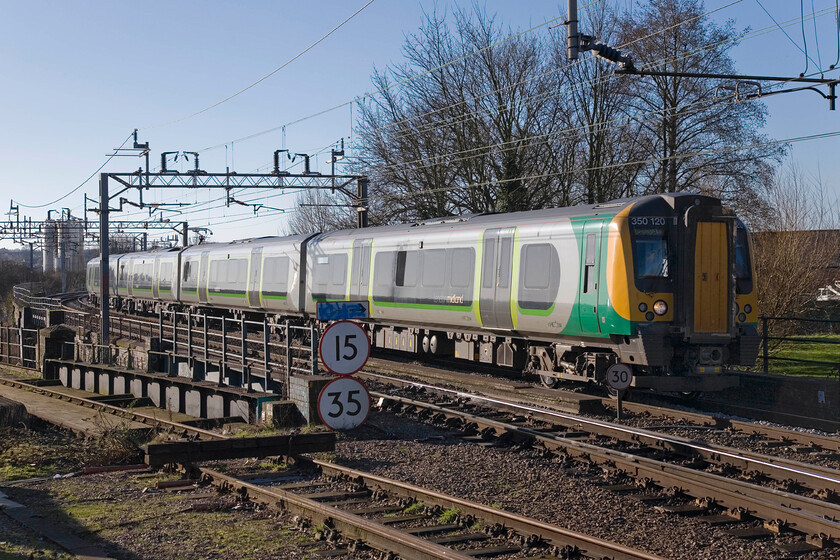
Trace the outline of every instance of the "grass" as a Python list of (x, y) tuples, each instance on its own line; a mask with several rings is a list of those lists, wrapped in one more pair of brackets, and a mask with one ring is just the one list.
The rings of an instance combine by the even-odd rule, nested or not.
[(438, 521), (442, 524), (449, 524), (454, 522), (458, 517), (460, 513), (458, 509), (452, 508), (448, 508), (443, 511), (438, 517)]
[[(838, 375), (838, 365), (840, 365), (840, 335), (830, 334), (814, 334), (794, 338), (811, 339), (818, 342), (784, 341), (775, 349), (771, 348), (770, 357), (828, 362), (836, 365), (822, 364), (814, 364), (781, 360), (769, 360), (769, 372), (795, 376), (834, 377)], [(761, 366), (762, 358), (760, 354), (756, 365)]]

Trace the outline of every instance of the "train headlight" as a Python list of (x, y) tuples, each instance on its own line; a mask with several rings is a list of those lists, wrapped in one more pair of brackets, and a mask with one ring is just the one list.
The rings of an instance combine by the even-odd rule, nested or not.
[(747, 315), (748, 314), (752, 312), (752, 308), (750, 304), (746, 304), (744, 307), (744, 311)]
[(746, 316), (744, 313), (740, 313), (737, 317), (738, 321), (741, 322), (746, 322), (747, 317)]
[(646, 303), (645, 302), (641, 302), (638, 307), (639, 311), (644, 313), (645, 312), (648, 310), (648, 307)]
[(653, 306), (653, 310), (655, 314), (661, 316), (668, 312), (668, 308), (667, 303), (662, 300), (657, 300)]

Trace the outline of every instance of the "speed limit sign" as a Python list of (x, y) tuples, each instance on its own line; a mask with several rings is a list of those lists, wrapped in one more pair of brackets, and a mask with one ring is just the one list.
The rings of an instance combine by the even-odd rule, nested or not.
[(362, 368), (368, 359), (370, 352), (370, 342), (366, 332), (359, 324), (349, 321), (339, 321), (330, 325), (322, 334), (319, 345), (319, 355), (325, 367), (331, 372), (337, 375), (352, 375)]
[(366, 421), (370, 408), (370, 395), (362, 383), (351, 377), (340, 377), (329, 382), (322, 390), (318, 399), (318, 413), (323, 423), (334, 430), (348, 430), (357, 427)]
[(632, 371), (630, 367), (625, 364), (617, 363), (609, 367), (607, 371), (607, 383), (612, 389), (622, 390), (626, 389), (630, 386), (632, 379)]

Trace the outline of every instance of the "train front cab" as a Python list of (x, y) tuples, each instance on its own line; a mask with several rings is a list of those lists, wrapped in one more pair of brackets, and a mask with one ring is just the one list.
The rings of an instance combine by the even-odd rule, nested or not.
[(698, 195), (661, 195), (638, 202), (627, 210), (623, 226), (629, 246), (627, 278), (629, 291), (626, 310), (636, 335), (625, 339), (628, 343), (619, 346), (619, 359), (635, 369), (634, 386), (675, 392), (716, 391), (738, 385), (738, 377), (727, 372), (727, 365), (752, 365), (757, 353), (757, 333), (754, 322), (756, 316), (748, 238), (742, 224), (714, 198)]

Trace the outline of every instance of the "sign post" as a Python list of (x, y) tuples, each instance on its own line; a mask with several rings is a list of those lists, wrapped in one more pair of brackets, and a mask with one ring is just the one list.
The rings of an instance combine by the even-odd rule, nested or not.
[(607, 371), (607, 382), (610, 387), (616, 390), (617, 394), (617, 419), (621, 420), (623, 415), (622, 404), (622, 399), (624, 391), (631, 385), (633, 375), (630, 367), (625, 364), (617, 363), (609, 367)]
[[(324, 387), (318, 398), (318, 413), (323, 423), (334, 430), (350, 430), (364, 423), (370, 411), (370, 394), (362, 383), (351, 376), (364, 366), (370, 354), (370, 341), (364, 328), (358, 324), (347, 320), (341, 320), (330, 325), (321, 335), (318, 351), (320, 359), (328, 371), (339, 376)], [(351, 308), (325, 308), (334, 315), (350, 312), (362, 312)], [(362, 311), (367, 312), (367, 306)]]

